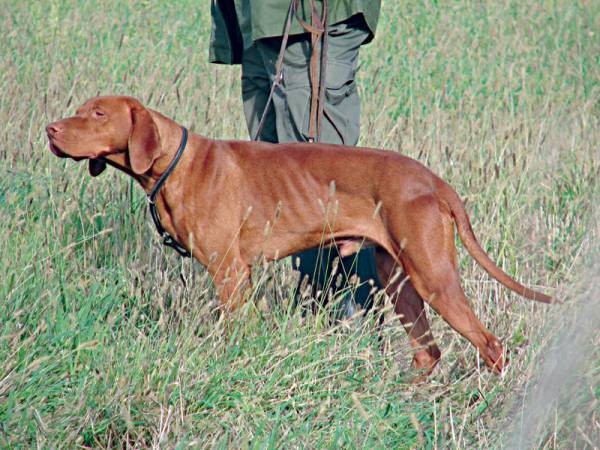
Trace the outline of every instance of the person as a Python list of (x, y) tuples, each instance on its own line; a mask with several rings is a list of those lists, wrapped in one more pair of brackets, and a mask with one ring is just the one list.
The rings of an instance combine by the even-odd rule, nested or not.
[[(283, 59), (280, 82), (276, 88), (258, 136), (259, 124), (277, 73), (277, 62), (290, 8), (290, 0), (211, 0), (212, 28), (209, 53), (210, 63), (241, 64), (243, 109), (250, 137), (274, 143), (304, 142), (309, 140), (311, 113), (311, 35), (302, 26), (300, 19), (312, 24), (311, 0), (300, 1), (291, 25)], [(374, 37), (380, 10), (380, 0), (329, 0), (326, 4), (327, 37), (326, 56), (322, 119), (320, 123), (319, 142), (356, 146), (360, 133), (360, 100), (356, 84), (356, 76), (360, 47), (370, 42)], [(381, 284), (377, 277), (373, 247), (361, 249), (357, 254), (341, 258), (336, 271), (334, 261), (339, 256), (334, 248), (317, 248), (305, 251), (293, 257), (294, 267), (300, 271), (300, 279), (295, 299), (298, 303), (302, 281), (308, 276), (314, 298), (319, 290), (336, 292), (343, 288), (352, 295), (344, 295), (341, 315), (352, 316), (355, 303), (368, 310), (372, 303), (373, 284), (381, 289)], [(361, 282), (353, 289), (346, 289), (354, 274)], [(322, 0), (316, 0), (313, 5), (318, 12), (322, 13)]]

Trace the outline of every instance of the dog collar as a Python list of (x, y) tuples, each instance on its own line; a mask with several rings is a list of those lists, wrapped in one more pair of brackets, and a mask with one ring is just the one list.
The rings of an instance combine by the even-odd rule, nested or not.
[(157, 209), (155, 200), (157, 195), (169, 176), (175, 168), (186, 146), (188, 137), (188, 130), (184, 127), (182, 127), (182, 136), (180, 144), (175, 156), (165, 171), (155, 184), (151, 191), (147, 196), (151, 216), (155, 225), (157, 231), (162, 238), (163, 244), (174, 249), (182, 256), (187, 257), (191, 257), (191, 253), (171, 236), (164, 228), (161, 223)]

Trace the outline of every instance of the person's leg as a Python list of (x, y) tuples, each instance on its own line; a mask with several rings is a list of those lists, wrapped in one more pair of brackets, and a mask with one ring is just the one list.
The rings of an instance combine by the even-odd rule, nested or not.
[[(244, 51), (242, 58), (242, 80), (241, 78), (243, 107), (246, 120), (251, 140), (255, 137), (264, 110), (269, 96), (272, 80), (271, 75), (266, 69), (262, 54), (258, 51), (256, 43)], [(270, 142), (277, 143), (277, 133), (275, 125), (275, 111), (272, 104), (269, 109), (266, 121), (259, 137), (260, 140)]]

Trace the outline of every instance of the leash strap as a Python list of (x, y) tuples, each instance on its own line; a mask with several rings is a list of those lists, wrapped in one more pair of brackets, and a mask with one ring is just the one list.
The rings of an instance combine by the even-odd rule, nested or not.
[[(321, 126), (323, 122), (326, 85), (326, 70), (328, 46), (328, 0), (323, 0), (322, 9), (322, 15), (321, 13), (323, 32), (322, 37), (319, 82), (319, 92), (317, 118), (317, 141), (321, 142)], [(335, 123), (332, 120), (331, 123)]]
[[(283, 61), (294, 15), (302, 27), (311, 34), (310, 80), (311, 84), (311, 102), (309, 124), (309, 142), (320, 141), (321, 126), (324, 113), (324, 102), (327, 54), (327, 34), (328, 28), (327, 24), (328, 0), (322, 0), (322, 11), (320, 17), (317, 11), (315, 1), (310, 0), (312, 25), (306, 22), (298, 16), (298, 7), (301, 0), (291, 0), (281, 45), (276, 64), (276, 74), (256, 132), (253, 138), (254, 142), (258, 140), (265, 124), (269, 108), (272, 102), (275, 90), (281, 85), (283, 68)], [(318, 46), (320, 41), (321, 43), (320, 71), (319, 68), (319, 55)]]
[(182, 155), (187, 143), (188, 135), (188, 130), (184, 127), (182, 127), (182, 136), (180, 144), (175, 156), (165, 171), (158, 180), (147, 197), (150, 213), (157, 231), (162, 238), (164, 245), (172, 248), (178, 252), (182, 257), (191, 257), (191, 253), (171, 236), (164, 228), (161, 223), (156, 204), (156, 197), (169, 176), (173, 171)]
[[(311, 97), (311, 103), (309, 121), (309, 142), (320, 141), (320, 136), (323, 112), (325, 87), (327, 39), (327, 20), (328, 0), (322, 0), (322, 11), (320, 16), (317, 12), (315, 1), (310, 0), (312, 26), (303, 20), (296, 14), (297, 19), (304, 29), (311, 33), (311, 42), (312, 46), (311, 50), (310, 67)], [(319, 59), (319, 43), (321, 43), (321, 56)]]

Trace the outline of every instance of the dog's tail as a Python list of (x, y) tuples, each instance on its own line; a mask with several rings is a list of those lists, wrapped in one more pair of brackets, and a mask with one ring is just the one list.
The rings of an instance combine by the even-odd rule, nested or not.
[(547, 303), (561, 303), (547, 295), (528, 288), (519, 283), (496, 265), (486, 253), (479, 243), (472, 229), (470, 221), (464, 205), (456, 192), (446, 183), (442, 181), (440, 188), (443, 200), (448, 204), (454, 219), (460, 239), (470, 255), (485, 269), (487, 273), (509, 289), (526, 298), (540, 302)]

